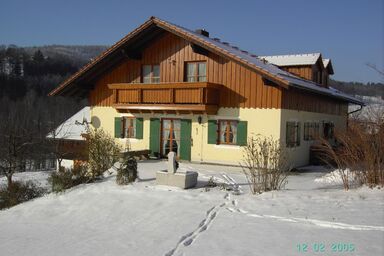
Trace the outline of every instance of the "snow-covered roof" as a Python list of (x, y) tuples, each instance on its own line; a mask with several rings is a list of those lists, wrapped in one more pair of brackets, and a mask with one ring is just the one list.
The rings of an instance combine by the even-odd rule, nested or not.
[(71, 117), (65, 121), (56, 128), (54, 132), (52, 132), (47, 136), (51, 138), (73, 140), (85, 140), (82, 136), (83, 133), (84, 135), (87, 131), (87, 125), (90, 121), (90, 107), (85, 107), (79, 111)]
[(306, 54), (285, 55), (265, 56), (259, 56), (259, 58), (267, 60), (270, 63), (276, 65), (280, 67), (287, 66), (310, 65), (315, 65), (318, 60), (321, 56), (321, 54), (319, 53), (310, 53)]
[(330, 59), (323, 59), (323, 64), (326, 69), (329, 63), (330, 63)]

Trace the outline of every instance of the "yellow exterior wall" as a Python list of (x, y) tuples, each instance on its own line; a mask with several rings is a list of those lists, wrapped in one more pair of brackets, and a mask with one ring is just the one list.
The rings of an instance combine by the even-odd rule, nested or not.
[(314, 141), (304, 141), (304, 122), (315, 122), (315, 121), (320, 123), (320, 136), (322, 133), (322, 123), (328, 121), (333, 122), (336, 130), (342, 130), (346, 129), (347, 121), (347, 116), (343, 116), (326, 114), (310, 112), (290, 110), (282, 109), (281, 120), (282, 127), (281, 128), (281, 139), (282, 145), (287, 145), (285, 144), (286, 134), (286, 121), (296, 121), (300, 122), (300, 146), (292, 148), (287, 148), (288, 154), (293, 167), (303, 166), (309, 164), (309, 149), (313, 142)]
[[(303, 140), (304, 130), (304, 122), (309, 121), (317, 121), (321, 123), (324, 121), (332, 121), (335, 125), (335, 129), (345, 129), (346, 123), (346, 116), (340, 116), (309, 112), (280, 109), (256, 109), (234, 108), (220, 108), (217, 114), (212, 116), (202, 115), (174, 115), (156, 114), (156, 118), (169, 118), (192, 119), (192, 132), (191, 161), (238, 165), (241, 161), (243, 153), (241, 146), (227, 145), (218, 145), (208, 144), (208, 120), (230, 119), (248, 122), (248, 136), (257, 135), (271, 136), (276, 139), (280, 139), (281, 143), (285, 146), (286, 126), (286, 121), (300, 121), (300, 146), (295, 148), (287, 148), (291, 160), (292, 166), (300, 166), (308, 164), (309, 158), (309, 148), (312, 142)], [(115, 139), (124, 147), (128, 146), (132, 150), (149, 149), (150, 118), (155, 116), (148, 114), (121, 114), (111, 107), (91, 107), (92, 124), (97, 128), (101, 127), (114, 137), (114, 118), (121, 116), (129, 116), (142, 117), (144, 121), (143, 126), (143, 139)], [(201, 124), (198, 123), (198, 116), (202, 116), (202, 120)]]
[(122, 139), (120, 138), (116, 139), (123, 148), (127, 148), (127, 147), (131, 150), (149, 149), (149, 129), (150, 127), (149, 122), (150, 114), (131, 115), (133, 114), (121, 114), (116, 111), (113, 107), (91, 107), (91, 115), (92, 125), (96, 128), (101, 128), (105, 131), (109, 133), (114, 138), (114, 117), (129, 116), (142, 117), (144, 122), (143, 125), (143, 139)]
[(232, 119), (242, 121), (248, 121), (247, 127), (248, 131), (248, 137), (254, 135), (260, 134), (268, 136), (272, 136), (277, 139), (280, 137), (280, 117), (281, 109), (256, 109), (234, 108), (220, 108), (216, 116), (204, 116), (201, 126), (196, 122), (192, 122), (192, 128), (193, 144), (191, 156), (191, 161), (218, 163), (238, 165), (242, 158), (243, 152), (241, 146), (229, 145), (218, 145), (208, 144), (208, 125), (207, 121), (213, 119), (217, 120), (222, 119)]

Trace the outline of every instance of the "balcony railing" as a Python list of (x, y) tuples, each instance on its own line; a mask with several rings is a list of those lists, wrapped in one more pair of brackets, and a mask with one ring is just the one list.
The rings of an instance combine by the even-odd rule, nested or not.
[(214, 114), (217, 112), (219, 101), (220, 85), (207, 82), (184, 82), (180, 83), (170, 83), (148, 84), (132, 84), (126, 83), (110, 84), (108, 85), (109, 89), (113, 90), (114, 107), (119, 110), (133, 111), (169, 111), (198, 112), (210, 114)]

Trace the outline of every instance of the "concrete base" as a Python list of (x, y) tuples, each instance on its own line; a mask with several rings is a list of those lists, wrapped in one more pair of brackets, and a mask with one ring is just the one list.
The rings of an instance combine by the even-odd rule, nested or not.
[(185, 172), (177, 172), (173, 174), (166, 171), (158, 171), (156, 174), (156, 184), (159, 185), (173, 186), (178, 187), (184, 189), (191, 188), (196, 186), (197, 182), (198, 173), (196, 172), (189, 171)]

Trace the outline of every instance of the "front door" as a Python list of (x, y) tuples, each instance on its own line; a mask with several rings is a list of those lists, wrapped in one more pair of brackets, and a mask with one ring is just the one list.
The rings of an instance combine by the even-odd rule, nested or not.
[(163, 156), (167, 156), (170, 151), (171, 151), (175, 152), (178, 158), (180, 157), (180, 129), (181, 131), (180, 119), (162, 119), (161, 140), (161, 153)]

